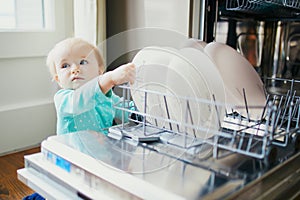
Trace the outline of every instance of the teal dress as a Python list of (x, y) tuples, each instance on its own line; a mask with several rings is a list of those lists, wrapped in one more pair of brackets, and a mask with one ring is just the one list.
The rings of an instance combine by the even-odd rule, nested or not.
[[(98, 77), (85, 84), (79, 88), (75, 90), (69, 89), (62, 89), (57, 92), (54, 97), (54, 101), (57, 113), (57, 135), (73, 132), (87, 130), (91, 130), (108, 134), (108, 128), (112, 126), (113, 122), (113, 119), (117, 118), (126, 122), (128, 121), (128, 112), (124, 112), (114, 107), (123, 105), (123, 99), (115, 94), (114, 94), (112, 90), (105, 94), (103, 94), (98, 84)], [(132, 102), (128, 104), (129, 106)]]

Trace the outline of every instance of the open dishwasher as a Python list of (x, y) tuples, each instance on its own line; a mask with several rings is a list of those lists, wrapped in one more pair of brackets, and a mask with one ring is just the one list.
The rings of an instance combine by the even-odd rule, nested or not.
[[(296, 188), (300, 181), (299, 170), (299, 136), (300, 100), (294, 86), (300, 82), (296, 80), (278, 79), (269, 78), (265, 84), (281, 84), (288, 87), (286, 95), (281, 95), (271, 90), (267, 91), (267, 100), (265, 106), (254, 106), (250, 107), (247, 103), (247, 97), (245, 92), (244, 99), (245, 105), (236, 109), (243, 109), (247, 112), (252, 109), (258, 109), (262, 110), (261, 117), (255, 120), (250, 119), (248, 114), (243, 116), (235, 112), (229, 113), (223, 102), (219, 102), (215, 95), (211, 93), (210, 99), (174, 95), (155, 86), (156, 90), (145, 87), (119, 86), (123, 94), (123, 103), (115, 105), (124, 115), (128, 113), (132, 116), (128, 122), (122, 121), (117, 125), (110, 128), (107, 136), (103, 134), (90, 131), (84, 131), (50, 137), (41, 143), (41, 153), (25, 156), (25, 168), (18, 170), (19, 179), (36, 191), (48, 199), (197, 199), (252, 198), (291, 197), (284, 193), (288, 190), (296, 192), (288, 194), (299, 196), (299, 192)], [(202, 118), (197, 118), (198, 109), (209, 112), (204, 113)], [(139, 106), (130, 104), (133, 96)]]

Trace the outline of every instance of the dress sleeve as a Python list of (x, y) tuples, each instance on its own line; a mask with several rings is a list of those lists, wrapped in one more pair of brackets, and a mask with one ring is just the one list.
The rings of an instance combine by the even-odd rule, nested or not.
[[(106, 127), (110, 126), (113, 118), (124, 119), (124, 122), (127, 122), (129, 117), (130, 112), (124, 112), (116, 107), (123, 107), (124, 105), (123, 99), (117, 95), (110, 89), (105, 95), (101, 90), (98, 83), (98, 77), (88, 82), (79, 88), (75, 90), (63, 89), (57, 92), (54, 98), (57, 114), (60, 118), (64, 118), (69, 116), (73, 117), (76, 122), (79, 118), (87, 113), (93, 113), (93, 115), (90, 115), (89, 118), (96, 118), (98, 122), (96, 123), (101, 123), (101, 127)], [(130, 102), (125, 102), (126, 108), (129, 108)]]
[(108, 97), (104, 94), (101, 91), (98, 84), (98, 77), (88, 82), (79, 88), (75, 90), (68, 89), (64, 89), (60, 90), (55, 94), (54, 99), (55, 104), (57, 112), (58, 112), (63, 115), (77, 115), (87, 111), (93, 109), (97, 103), (95, 97), (96, 96), (100, 96), (107, 99)]

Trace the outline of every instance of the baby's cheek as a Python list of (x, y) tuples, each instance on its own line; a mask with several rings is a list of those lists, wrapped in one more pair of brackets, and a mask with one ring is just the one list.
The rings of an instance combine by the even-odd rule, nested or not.
[(60, 72), (62, 73), (61, 74), (62, 78), (67, 78), (70, 74), (69, 70), (64, 70)]

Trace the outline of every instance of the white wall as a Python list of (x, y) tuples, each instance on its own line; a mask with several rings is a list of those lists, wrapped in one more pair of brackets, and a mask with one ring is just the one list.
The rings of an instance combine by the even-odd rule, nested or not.
[(144, 11), (145, 27), (158, 27), (173, 30), (178, 32), (184, 35), (188, 35), (189, 23), (189, 5), (190, 1), (188, 0), (144, 0)]
[(72, 5), (72, 1), (68, 1), (55, 0), (55, 14), (56, 18), (55, 25), (55, 30), (40, 33), (32, 32), (23, 33), (19, 32), (9, 33), (0, 33), (0, 130), (0, 155), (20, 150), (39, 145), (41, 141), (45, 139), (49, 136), (55, 134), (56, 118), (55, 110), (53, 102), (53, 95), (56, 90), (56, 86), (52, 82), (47, 68), (45, 63), (47, 53), (54, 45), (58, 41), (64, 38), (71, 36), (73, 32)]

